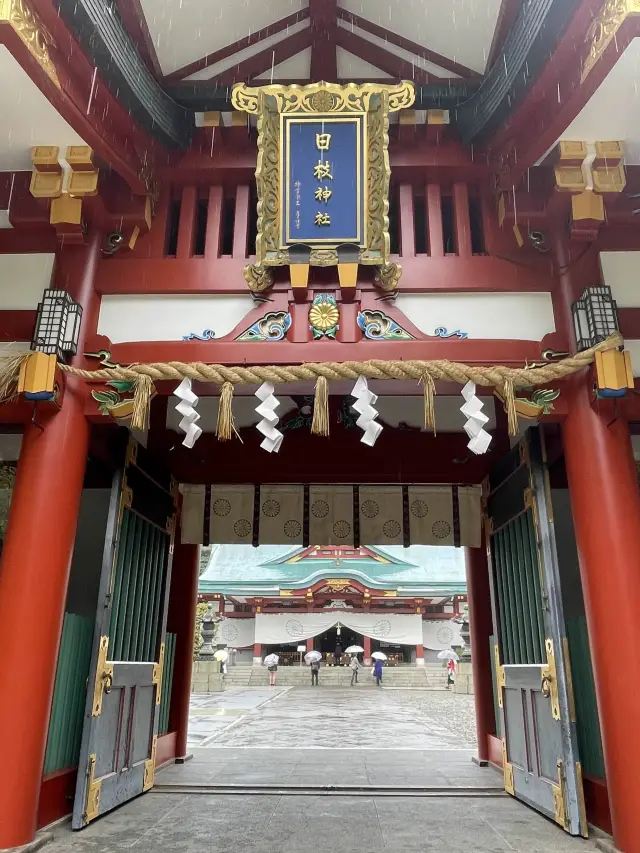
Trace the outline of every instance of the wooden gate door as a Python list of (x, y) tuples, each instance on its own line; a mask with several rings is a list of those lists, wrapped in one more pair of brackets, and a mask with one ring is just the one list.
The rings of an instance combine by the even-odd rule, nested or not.
[(104, 550), (95, 630), (72, 824), (74, 829), (80, 829), (97, 817), (151, 788), (154, 781), (158, 720), (164, 658), (164, 642), (174, 536), (177, 491), (169, 476), (157, 468), (144, 449), (132, 439), (129, 444), (124, 469), (114, 477)]
[(551, 499), (542, 427), (535, 427), (499, 464), (489, 478), (485, 493), (488, 542), (492, 580), (492, 603), (498, 642), (494, 649), (498, 690), (498, 702), (502, 716), (504, 777), (506, 791), (554, 820), (572, 835), (588, 834), (575, 724), (576, 719), (559, 578)]

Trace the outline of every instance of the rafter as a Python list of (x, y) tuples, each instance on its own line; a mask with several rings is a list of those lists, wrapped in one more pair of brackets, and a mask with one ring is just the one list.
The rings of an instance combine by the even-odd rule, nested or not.
[(150, 34), (140, 0), (115, 0), (116, 9), (128, 33), (136, 45), (141, 57), (151, 72), (157, 79), (161, 79), (163, 75), (159, 60)]
[(311, 33), (308, 28), (287, 37), (279, 42), (244, 60), (238, 64), (202, 82), (208, 84), (213, 82), (227, 84), (244, 81), (262, 75), (272, 67), (290, 58), (311, 46)]
[(368, 41), (361, 36), (342, 27), (338, 27), (335, 33), (336, 43), (345, 50), (380, 69), (392, 77), (399, 79), (412, 79), (416, 84), (420, 84), (432, 82), (434, 78), (428, 72)]
[(407, 51), (452, 73), (464, 78), (479, 78), (480, 74), (457, 62), (439, 54), (389, 30), (344, 9), (338, 9), (338, 16), (354, 26)]
[(508, 35), (513, 25), (522, 4), (522, 0), (502, 0), (486, 65), (487, 69), (492, 66)]
[(337, 78), (337, 60), (336, 41), (337, 19), (337, 0), (309, 0), (309, 10), (311, 26), (312, 42), (310, 73), (311, 79), (315, 81), (326, 81), (335, 82)]
[[(164, 78), (166, 82), (175, 82), (216, 64), (239, 52), (257, 44), (274, 35), (293, 26), (309, 17), (309, 9), (308, 7), (283, 18), (229, 45), (190, 63), (168, 74)], [(119, 0), (123, 3), (128, 3), (130, 0)]]

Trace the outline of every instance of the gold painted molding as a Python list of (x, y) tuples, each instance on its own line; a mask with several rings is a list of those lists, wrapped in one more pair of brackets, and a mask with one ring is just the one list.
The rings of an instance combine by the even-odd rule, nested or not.
[(57, 87), (61, 88), (56, 69), (50, 55), (49, 49), (54, 43), (51, 36), (29, 4), (26, 0), (0, 0), (0, 26), (4, 24), (12, 28), (50, 79)]
[(604, 53), (606, 49), (615, 37), (617, 32), (629, 16), (640, 14), (640, 0), (606, 0), (597, 16), (588, 31), (587, 40), (590, 44), (589, 52), (583, 64), (581, 82), (583, 82)]

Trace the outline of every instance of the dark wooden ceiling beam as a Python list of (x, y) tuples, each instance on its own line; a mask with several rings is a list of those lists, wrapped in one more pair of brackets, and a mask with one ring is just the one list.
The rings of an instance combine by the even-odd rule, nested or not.
[(335, 34), (336, 43), (344, 49), (361, 59), (375, 66), (396, 79), (406, 79), (411, 80), (417, 84), (430, 83), (434, 78), (429, 73), (407, 61), (389, 52), (351, 31), (341, 27), (337, 27)]
[(336, 0), (309, 0), (309, 10), (311, 26), (311, 52), (310, 75), (311, 80), (315, 82), (322, 81), (337, 82), (337, 60), (336, 37), (338, 9)]
[[(165, 82), (174, 82), (185, 78), (217, 63), (239, 52), (257, 44), (293, 26), (309, 17), (309, 8), (307, 7), (275, 22), (227, 46), (207, 55), (172, 72), (164, 77)], [(128, 3), (130, 0), (118, 0), (122, 3)]]
[(140, 0), (115, 0), (115, 7), (127, 31), (134, 42), (145, 64), (156, 79), (161, 79), (163, 75), (162, 69), (151, 36)]
[(449, 58), (439, 54), (368, 20), (343, 9), (338, 9), (338, 16), (350, 24), (413, 54), (418, 57), (463, 78), (478, 78), (482, 76), (477, 72)]
[(495, 61), (509, 33), (515, 22), (518, 13), (522, 4), (522, 0), (502, 0), (486, 65), (487, 69), (491, 67)]
[(208, 85), (212, 83), (229, 84), (246, 81), (259, 76), (270, 70), (274, 66), (292, 57), (311, 46), (311, 33), (308, 28), (287, 37), (281, 41), (244, 60), (238, 64), (204, 81), (193, 81), (196, 83), (201, 82)]

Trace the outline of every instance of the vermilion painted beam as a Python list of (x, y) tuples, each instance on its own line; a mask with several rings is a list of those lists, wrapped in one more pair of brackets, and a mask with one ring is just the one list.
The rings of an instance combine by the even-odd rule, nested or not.
[(157, 166), (168, 160), (167, 152), (136, 125), (131, 115), (109, 90), (100, 76), (64, 24), (53, 0), (32, 0), (32, 7), (53, 38), (49, 49), (60, 83), (60, 89), (52, 82), (20, 38), (7, 26), (0, 28), (0, 38), (33, 81), (62, 116), (96, 153), (124, 179), (135, 193), (145, 194), (145, 184), (141, 177), (141, 161), (138, 152), (145, 152)]
[(288, 59), (306, 49), (311, 45), (311, 34), (309, 28), (286, 37), (274, 45), (265, 49), (234, 66), (204, 81), (193, 81), (191, 85), (200, 86), (209, 86), (213, 83), (220, 83), (229, 84), (245, 81), (265, 73), (272, 67)]
[[(259, 30), (231, 44), (178, 69), (165, 76), (165, 82), (173, 82), (183, 79), (242, 51), (292, 26), (309, 17), (309, 8), (307, 7)], [(120, 0), (125, 4), (129, 0)]]
[(412, 185), (402, 184), (399, 188), (400, 212), (400, 232), (401, 254), (403, 258), (414, 257), (416, 253), (415, 248), (413, 189)]
[[(204, 294), (211, 293), (247, 293), (247, 286), (242, 274), (246, 261), (239, 258), (202, 259), (124, 258), (115, 257), (99, 264), (97, 287), (101, 294), (180, 293)], [(548, 274), (543, 267), (537, 269), (489, 255), (468, 258), (419, 256), (402, 258), (403, 271), (400, 285), (402, 292), (483, 292), (550, 291), (554, 288), (550, 265)], [(363, 270), (358, 287), (364, 291), (374, 291), (370, 271)], [(328, 271), (326, 284), (339, 287), (337, 270)], [(275, 286), (280, 290), (289, 288), (287, 282)]]
[(396, 79), (408, 79), (420, 84), (432, 82), (436, 79), (426, 71), (370, 42), (354, 32), (338, 26), (335, 33), (336, 42), (339, 46), (358, 57), (375, 66)]
[(343, 343), (324, 339), (316, 342), (292, 343), (287, 341), (237, 342), (224, 340), (204, 342), (192, 341), (139, 342), (112, 344), (111, 349), (113, 361), (124, 364), (180, 361), (231, 364), (293, 364), (308, 361), (361, 361), (388, 358), (407, 360), (423, 360), (446, 359), (468, 363), (498, 364), (522, 364), (540, 359), (541, 343), (537, 341), (492, 340), (447, 340), (439, 339), (408, 341), (395, 341), (382, 350), (379, 341), (362, 340), (356, 343)]
[(640, 308), (628, 308), (618, 308), (618, 318), (621, 332), (624, 338), (636, 340), (640, 339)]
[(158, 79), (162, 79), (162, 69), (151, 36), (140, 0), (115, 0), (115, 5), (128, 33), (134, 42), (141, 57), (153, 75)]
[(441, 188), (439, 184), (435, 183), (428, 183), (426, 189), (427, 222), (428, 232), (428, 244), (429, 254), (431, 258), (440, 258), (444, 257), (444, 243), (441, 200)]
[(31, 341), (35, 326), (36, 316), (36, 310), (0, 310), (0, 347), (2, 342), (12, 342)]
[(312, 81), (326, 81), (335, 82), (337, 78), (337, 63), (336, 40), (337, 18), (338, 11), (337, 0), (309, 0), (309, 9), (312, 39), (310, 75)]
[[(233, 259), (240, 259), (244, 262), (247, 257), (248, 251), (248, 233), (250, 196), (249, 187), (245, 185), (237, 186), (236, 192), (234, 229), (232, 255)], [(255, 252), (255, 246), (251, 247)]]
[(418, 44), (362, 17), (340, 8), (338, 12), (339, 17), (351, 24), (407, 51), (452, 73), (464, 78), (478, 78), (483, 76), (463, 65)]
[(197, 189), (192, 186), (187, 186), (182, 189), (176, 256), (179, 259), (189, 259), (193, 253), (195, 234), (195, 220), (197, 197)]
[(453, 186), (453, 197), (455, 228), (455, 243), (458, 255), (462, 258), (468, 258), (472, 255), (468, 189), (466, 183), (456, 182)]
[(580, 112), (613, 67), (631, 41), (640, 34), (640, 16), (627, 17), (585, 80), (581, 80), (583, 64), (590, 50), (592, 40), (589, 36), (595, 12), (599, 11), (601, 4), (587, 0), (583, 0), (561, 40), (553, 56), (549, 58), (542, 73), (518, 109), (505, 126), (496, 133), (489, 144), (491, 162), (502, 164), (497, 172), (501, 188), (508, 192), (521, 181), (526, 172), (550, 149)]

